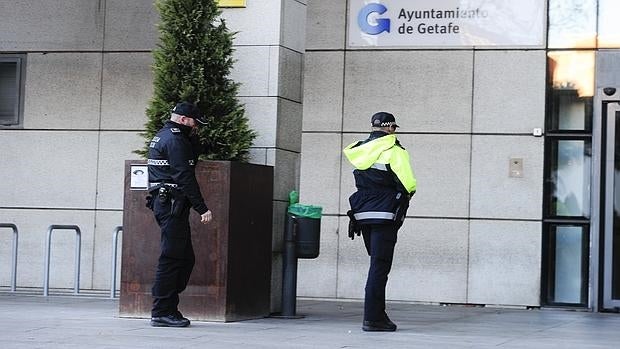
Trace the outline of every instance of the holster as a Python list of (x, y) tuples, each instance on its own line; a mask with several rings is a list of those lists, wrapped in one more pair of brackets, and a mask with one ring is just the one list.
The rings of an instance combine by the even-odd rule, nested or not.
[(151, 210), (153, 210), (154, 203), (153, 201), (154, 199), (152, 195), (148, 195), (147, 197), (146, 195), (146, 202), (145, 206)]
[(171, 191), (168, 187), (162, 186), (158, 188), (157, 193), (157, 197), (160, 203), (162, 204), (166, 204), (171, 198)]
[(186, 208), (188, 201), (185, 196), (182, 192), (175, 188), (169, 188), (169, 193), (171, 204), (171, 216), (176, 217), (180, 217), (183, 212)]
[(361, 234), (361, 224), (360, 226), (354, 216), (354, 212), (350, 209), (347, 213), (347, 215), (350, 219), (348, 227), (348, 237), (352, 239), (353, 240), (355, 236), (355, 235), (360, 236)]
[(395, 213), (395, 219), (394, 217), (395, 224), (397, 228), (400, 228), (404, 222), (405, 217), (408, 209), (409, 207), (410, 201), (412, 194), (411, 196), (407, 195), (402, 195), (399, 200), (398, 206)]
[[(170, 203), (170, 215), (174, 217), (179, 217), (182, 213), (186, 206), (187, 200), (183, 194), (177, 188), (169, 186), (162, 185), (152, 189), (151, 194), (156, 197), (149, 196), (151, 199), (150, 203), (152, 210), (153, 200), (158, 200), (163, 205)], [(149, 203), (147, 200), (147, 205)]]

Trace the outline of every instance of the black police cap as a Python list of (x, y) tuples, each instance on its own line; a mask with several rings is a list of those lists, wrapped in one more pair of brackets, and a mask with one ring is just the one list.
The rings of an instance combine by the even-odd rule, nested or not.
[(195, 119), (198, 122), (206, 126), (206, 122), (204, 119), (204, 115), (200, 109), (194, 104), (189, 102), (184, 101), (179, 103), (173, 108), (172, 112), (176, 114)]
[(371, 125), (374, 127), (386, 127), (390, 126), (399, 127), (396, 123), (394, 115), (390, 113), (386, 112), (377, 112), (372, 116), (371, 121)]

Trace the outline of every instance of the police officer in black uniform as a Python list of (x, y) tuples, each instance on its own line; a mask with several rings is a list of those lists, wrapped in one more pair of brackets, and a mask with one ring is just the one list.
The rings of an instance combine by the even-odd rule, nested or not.
[(194, 265), (195, 259), (191, 240), (189, 220), (190, 208), (194, 209), (200, 216), (201, 222), (205, 224), (212, 220), (212, 214), (205, 203), (195, 176), (195, 168), (199, 154), (198, 140), (191, 133), (199, 123), (204, 124), (201, 112), (197, 106), (188, 102), (182, 102), (177, 104), (172, 111), (170, 119), (150, 142), (148, 157), (149, 189), (151, 195), (148, 202), (161, 229), (161, 250), (152, 292), (154, 298), (152, 312), (151, 325), (158, 327), (187, 327), (191, 322), (178, 311), (179, 295), (186, 287)]

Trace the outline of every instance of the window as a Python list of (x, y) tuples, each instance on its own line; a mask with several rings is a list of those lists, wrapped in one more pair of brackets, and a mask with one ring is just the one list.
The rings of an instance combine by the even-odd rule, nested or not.
[(16, 126), (21, 124), (21, 116), (23, 108), (23, 85), (24, 77), (25, 55), (0, 55), (0, 127), (5, 126)]
[(617, 19), (617, 14), (620, 9), (620, 2), (616, 0), (549, 0), (548, 4), (549, 8), (548, 47), (553, 49), (578, 48), (589, 49), (600, 48), (620, 48), (620, 23)]
[(583, 218), (590, 218), (590, 182), (591, 160), (591, 139), (580, 139), (555, 137), (548, 142), (548, 175), (546, 179), (549, 203), (547, 207), (546, 218), (574, 217)]
[(590, 196), (592, 141), (592, 130), (595, 51), (550, 51), (548, 57), (547, 114), (545, 148), (545, 178), (543, 208), (542, 304), (549, 306), (563, 306), (586, 307), (589, 276), (588, 272), (589, 264)]
[(589, 265), (588, 261), (589, 255), (589, 224), (574, 224), (562, 223), (560, 224), (545, 224), (545, 233), (543, 237), (543, 247), (547, 252), (542, 262), (543, 266), (543, 273), (542, 298), (543, 304), (550, 306), (568, 306), (587, 307), (589, 275), (588, 271)]
[(548, 48), (595, 48), (597, 43), (597, 0), (549, 0), (548, 4), (549, 8)]
[(599, 0), (599, 7), (598, 14), (599, 12), (598, 29), (598, 48), (616, 48), (620, 47), (620, 23), (617, 19), (618, 12), (620, 9), (620, 3), (616, 0)]

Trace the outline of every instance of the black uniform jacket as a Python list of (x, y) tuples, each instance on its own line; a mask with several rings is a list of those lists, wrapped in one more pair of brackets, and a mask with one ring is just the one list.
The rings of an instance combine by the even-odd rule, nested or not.
[(148, 165), (149, 181), (151, 185), (160, 184), (172, 184), (177, 186), (178, 191), (186, 197), (190, 202), (194, 210), (202, 215), (209, 210), (205, 203), (195, 176), (195, 168), (199, 154), (197, 142), (190, 137), (191, 131), (191, 127), (179, 124), (168, 120), (152, 140), (149, 147), (148, 160)]

